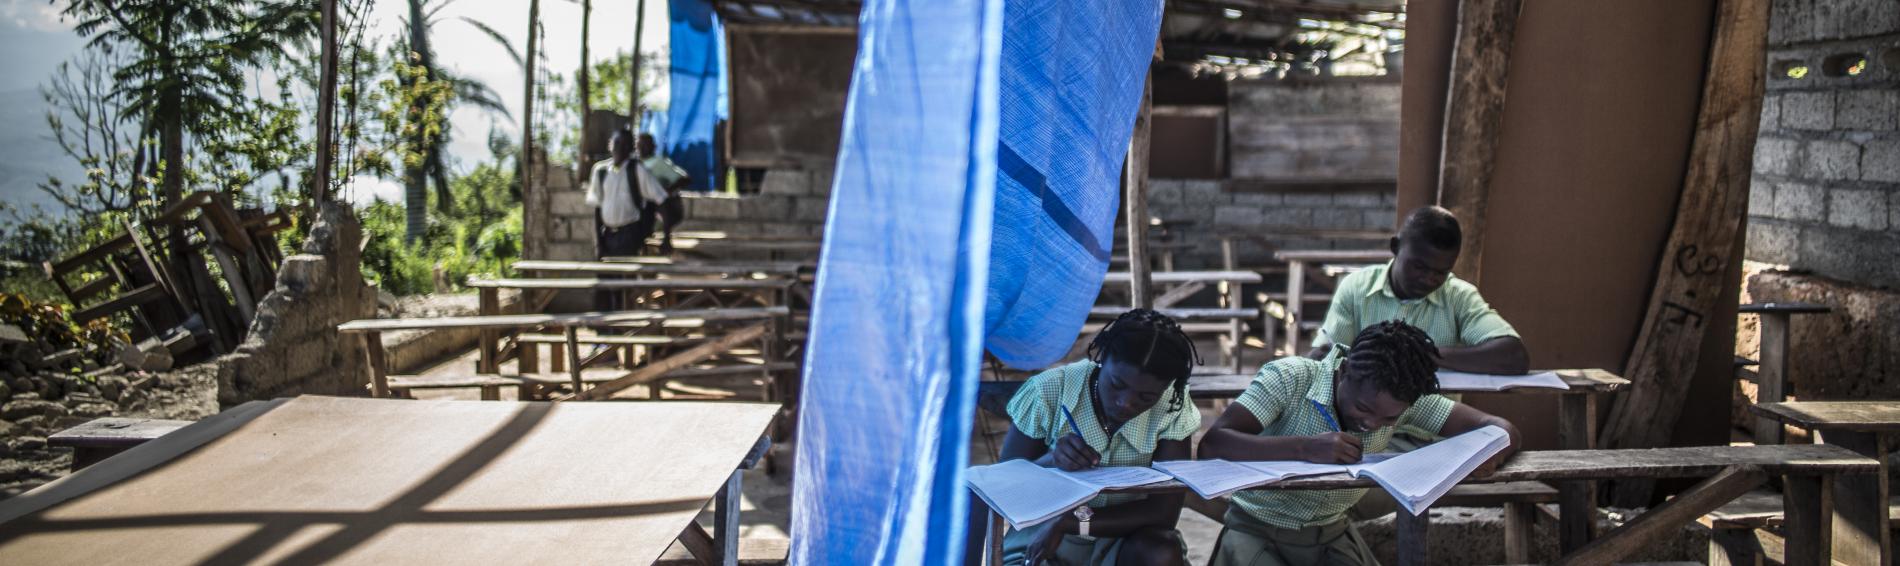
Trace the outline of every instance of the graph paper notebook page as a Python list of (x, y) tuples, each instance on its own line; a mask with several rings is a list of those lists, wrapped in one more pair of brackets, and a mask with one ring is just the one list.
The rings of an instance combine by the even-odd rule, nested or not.
[(1155, 468), (1166, 472), (1206, 499), (1226, 496), (1238, 490), (1265, 485), (1295, 477), (1340, 473), (1370, 479), (1384, 488), (1404, 507), (1415, 514), (1428, 507), (1466, 477), (1469, 473), (1509, 444), (1508, 434), (1498, 427), (1488, 426), (1403, 454), (1368, 454), (1358, 465), (1317, 464), (1298, 461), (1268, 461), (1238, 462), (1219, 460), (1156, 462)]
[(1438, 371), (1437, 376), (1441, 390), (1452, 391), (1500, 391), (1518, 388), (1545, 388), (1569, 390), (1568, 384), (1554, 372), (1546, 372), (1522, 375), (1493, 375), (1446, 371)]
[(966, 471), (966, 482), (974, 492), (1018, 530), (1048, 521), (1088, 501), (1105, 489), (1133, 487), (1170, 480), (1170, 475), (1154, 469), (1138, 467), (1108, 467), (1069, 472), (1040, 466), (1026, 460), (1017, 459), (991, 465), (972, 467)]

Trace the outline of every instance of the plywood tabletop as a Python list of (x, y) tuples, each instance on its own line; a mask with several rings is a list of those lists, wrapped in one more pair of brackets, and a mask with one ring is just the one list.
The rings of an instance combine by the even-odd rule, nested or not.
[(1812, 430), (1835, 430), (1865, 432), (1900, 432), (1900, 401), (1801, 401), (1797, 402), (1765, 403), (1749, 406), (1758, 415)]
[[(140, 473), (19, 516), (0, 529), (0, 562), (26, 564), (328, 563), (364, 564), (457, 563), (650, 563), (657, 559), (722, 486), (763, 435), (779, 407), (745, 403), (526, 403), (392, 400), (303, 397), (273, 406), (196, 448), (157, 463), (126, 458), (172, 440), (171, 434), (71, 476), (113, 472), (115, 467), (145, 465)], [(60, 484), (51, 484), (0, 506), (45, 505), (34, 497)]]

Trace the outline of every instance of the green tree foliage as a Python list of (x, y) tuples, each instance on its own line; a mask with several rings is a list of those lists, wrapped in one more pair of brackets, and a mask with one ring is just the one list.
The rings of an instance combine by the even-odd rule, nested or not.
[(406, 211), (398, 204), (377, 201), (362, 210), (367, 245), (363, 257), (365, 273), (383, 289), (398, 295), (434, 292), (437, 288), (436, 272), (439, 266), (445, 290), (458, 290), (470, 275), (512, 275), (508, 266), (520, 257), (522, 232), (521, 207), (510, 191), (515, 181), (513, 168), (498, 161), (481, 164), (469, 173), (451, 180), (451, 195), (455, 200), (453, 214), (437, 214), (430, 217), (425, 232), (414, 245), (405, 242)]

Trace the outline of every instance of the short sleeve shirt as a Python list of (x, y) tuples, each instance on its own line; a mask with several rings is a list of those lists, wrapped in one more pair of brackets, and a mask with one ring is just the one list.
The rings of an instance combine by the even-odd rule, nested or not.
[[(1083, 360), (1043, 372), (1029, 379), (1010, 401), (1007, 409), (1013, 425), (1026, 435), (1043, 441), (1051, 447), (1062, 435), (1074, 434), (1063, 414), (1063, 407), (1067, 407), (1084, 439), (1101, 457), (1099, 466), (1150, 466), (1158, 442), (1162, 440), (1187, 440), (1200, 428), (1201, 415), (1189, 399), (1183, 399), (1179, 410), (1171, 411), (1172, 389), (1153, 407), (1123, 424), (1112, 437), (1105, 433), (1095, 412), (1087, 389), (1090, 375), (1099, 367), (1093, 361)], [(1103, 507), (1143, 499), (1141, 494), (1103, 494), (1089, 501), (1090, 507)]]
[[(1311, 436), (1335, 431), (1313, 402), (1323, 405), (1331, 416), (1338, 414), (1333, 398), (1334, 377), (1343, 360), (1337, 350), (1320, 362), (1297, 356), (1277, 360), (1264, 365), (1236, 402), (1252, 414), (1263, 427), (1260, 436)], [(1247, 490), (1235, 493), (1231, 498), (1236, 509), (1264, 522), (1281, 528), (1294, 529), (1329, 524), (1337, 520), (1362, 497), (1366, 488), (1333, 490)], [(1422, 396), (1391, 426), (1364, 433), (1351, 433), (1361, 439), (1363, 453), (1385, 452), (1395, 429), (1402, 427), (1414, 428), (1436, 434), (1443, 426), (1455, 403), (1442, 395)]]
[(1401, 320), (1422, 330), (1441, 347), (1472, 346), (1497, 337), (1518, 337), (1517, 332), (1495, 309), (1491, 308), (1472, 284), (1452, 276), (1435, 291), (1420, 299), (1400, 300), (1391, 289), (1388, 274), (1392, 265), (1388, 264), (1364, 269), (1349, 275), (1341, 281), (1320, 331), (1313, 339), (1313, 347), (1325, 347), (1332, 344), (1349, 347), (1359, 331), (1376, 323), (1391, 320)]

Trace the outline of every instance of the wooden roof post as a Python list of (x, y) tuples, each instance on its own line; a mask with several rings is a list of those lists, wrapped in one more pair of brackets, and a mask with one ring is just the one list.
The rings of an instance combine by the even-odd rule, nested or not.
[(333, 139), (332, 130), (334, 122), (338, 50), (336, 35), (337, 20), (335, 0), (321, 0), (321, 50), (320, 91), (318, 95), (318, 108), (316, 146), (317, 150), (310, 194), (312, 204), (319, 206), (327, 202), (333, 158)]
[[(1148, 231), (1147, 190), (1149, 186), (1148, 164), (1149, 160), (1152, 104), (1152, 61), (1149, 69), (1145, 74), (1144, 89), (1132, 134), (1124, 169), (1125, 211), (1131, 285), (1131, 308), (1151, 308), (1153, 299), (1153, 293), (1147, 247)], [(1161, 57), (1161, 44), (1157, 37), (1153, 60), (1158, 61)]]
[(1480, 280), (1483, 242), (1485, 237), (1485, 205), (1494, 171), (1497, 146), (1502, 123), (1511, 50), (1523, 0), (1460, 0), (1445, 114), (1438, 195), (1438, 204), (1453, 211), (1459, 218), (1463, 233), (1462, 249), (1453, 271), (1460, 277), (1475, 284)]

